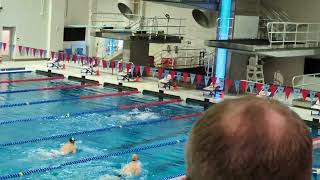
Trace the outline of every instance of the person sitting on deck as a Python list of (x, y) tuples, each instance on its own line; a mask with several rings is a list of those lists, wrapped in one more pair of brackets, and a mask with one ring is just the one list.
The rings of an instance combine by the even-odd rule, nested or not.
[[(165, 88), (171, 89), (171, 86), (175, 85), (174, 84), (174, 77), (173, 77), (169, 74), (167, 75), (162, 79), (161, 78), (158, 82), (158, 87), (164, 88), (167, 89)], [(163, 85), (162, 87), (160, 86)]]
[(55, 58), (51, 61), (50, 59), (47, 63), (47, 67), (50, 68), (57, 68), (58, 69), (63, 68), (63, 65), (60, 64), (60, 60), (57, 58)]
[(137, 154), (133, 154), (132, 157), (132, 161), (126, 165), (122, 168), (120, 173), (122, 177), (123, 176), (139, 176), (141, 173), (141, 162), (140, 162)]
[(66, 155), (71, 154), (69, 153), (75, 154), (77, 150), (76, 143), (76, 142), (75, 138), (71, 137), (69, 140), (69, 142), (68, 142), (61, 147), (59, 151), (60, 153), (60, 155)]
[(187, 176), (183, 179), (198, 180), (298, 180), (310, 180), (312, 171), (312, 140), (307, 127), (301, 118), (294, 112), (287, 107), (274, 100), (252, 97), (253, 96), (236, 99), (230, 99), (222, 102), (209, 109), (192, 128), (186, 149)]

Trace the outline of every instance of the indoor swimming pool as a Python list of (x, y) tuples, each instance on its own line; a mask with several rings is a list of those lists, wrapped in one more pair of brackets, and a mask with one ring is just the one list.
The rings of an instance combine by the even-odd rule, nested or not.
[[(19, 177), (24, 179), (111, 179), (115, 177), (123, 166), (130, 161), (130, 157), (134, 153), (139, 154), (143, 168), (141, 176), (127, 179), (162, 179), (185, 172), (184, 159), (184, 145), (189, 131), (195, 121), (203, 111), (203, 107), (187, 104), (178, 100), (166, 99), (159, 101), (158, 97), (143, 95), (135, 90), (128, 90), (121, 92), (111, 87), (105, 87), (94, 83), (87, 86), (80, 83), (61, 79), (47, 80), (48, 77), (32, 73), (21, 73), (17, 74), (0, 74), (0, 85), (0, 155), (1, 159), (0, 168), (0, 179), (7, 179)], [(77, 139), (78, 152), (74, 155), (55, 157), (50, 156), (50, 152), (59, 149), (61, 145), (67, 142), (71, 136)], [(314, 167), (320, 166), (320, 149), (314, 149)], [(319, 136), (315, 132), (312, 136)], [(20, 80), (24, 81), (15, 83)]]
[[(119, 94), (117, 89), (99, 86), (79, 87), (80, 83), (60, 79), (50, 80), (0, 84), (0, 130), (0, 155), (2, 159), (0, 165), (0, 179), (19, 177), (30, 179), (86, 179), (100, 179), (117, 175), (122, 166), (129, 161), (132, 153), (138, 153), (143, 167), (141, 176), (135, 179), (160, 179), (184, 172), (184, 144), (188, 132), (199, 114), (203, 111), (203, 107), (190, 105), (171, 99), (164, 99), (161, 104), (154, 102), (159, 102), (157, 97), (143, 95), (134, 91), (130, 94)], [(74, 155), (70, 155), (52, 158), (48, 154), (54, 150), (58, 150), (63, 143), (67, 142), (71, 136), (77, 139), (78, 152)], [(17, 74), (0, 75), (0, 81), (6, 80), (37, 79), (47, 77), (31, 73)], [(54, 89), (51, 87), (66, 87), (68, 86), (77, 86), (77, 88)], [(33, 91), (35, 89), (44, 89), (49, 87), (53, 89)], [(100, 98), (95, 95), (106, 95)]]

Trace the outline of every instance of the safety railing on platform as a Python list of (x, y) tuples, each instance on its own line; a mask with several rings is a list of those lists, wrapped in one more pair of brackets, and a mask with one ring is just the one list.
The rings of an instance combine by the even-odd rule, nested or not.
[(316, 73), (314, 74), (310, 74), (294, 76), (292, 79), (292, 87), (295, 88), (310, 88), (307, 86), (313, 86), (315, 85), (320, 86), (320, 73)]
[(217, 31), (220, 32), (220, 29), (225, 27), (221, 27), (221, 24), (227, 24), (222, 22), (224, 21), (228, 21), (228, 25), (229, 23), (228, 28), (229, 28), (228, 39), (232, 39), (233, 37), (233, 32), (234, 22), (234, 18), (217, 18), (216, 23), (218, 25), (217, 27)]
[(189, 48), (180, 49), (176, 46), (174, 50), (172, 50), (169, 48), (166, 50), (162, 50), (161, 56), (161, 60), (160, 64), (157, 64), (157, 66), (174, 69), (181, 68), (187, 68), (204, 67), (206, 62), (206, 54), (207, 54), (205, 49), (201, 49)]
[(138, 31), (144, 31), (151, 36), (152, 35), (162, 35), (166, 37), (167, 36), (178, 36), (181, 38), (184, 34), (184, 30), (185, 26), (183, 24), (186, 19), (182, 18), (168, 18), (154, 17), (150, 18), (146, 17), (141, 17), (140, 20), (140, 26), (135, 30)]
[(281, 47), (283, 48), (287, 47), (294, 48), (298, 48), (319, 47), (320, 45), (320, 23), (306, 23), (284, 22), (270, 22), (267, 24), (268, 34), (268, 38), (270, 43), (270, 47), (273, 48), (277, 48)]

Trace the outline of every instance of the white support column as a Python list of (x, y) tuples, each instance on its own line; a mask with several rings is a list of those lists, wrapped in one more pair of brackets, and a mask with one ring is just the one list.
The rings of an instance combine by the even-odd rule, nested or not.
[(65, 10), (65, 0), (48, 0), (49, 11), (48, 14), (48, 34), (47, 49), (48, 51), (47, 56), (50, 57), (50, 51), (56, 51), (63, 50), (63, 36), (64, 30)]
[(88, 24), (89, 28), (87, 28), (86, 33), (86, 37), (87, 55), (90, 56), (96, 56), (96, 44), (95, 37), (91, 36), (92, 28), (89, 27), (91, 27), (93, 23), (92, 22), (92, 13), (96, 12), (97, 10), (97, 0), (89, 0), (89, 15)]

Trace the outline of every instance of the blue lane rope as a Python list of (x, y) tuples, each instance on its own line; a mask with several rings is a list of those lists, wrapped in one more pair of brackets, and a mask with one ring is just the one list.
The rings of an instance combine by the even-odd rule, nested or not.
[[(133, 123), (123, 125), (107, 127), (89, 130), (83, 131), (74, 132), (65, 134), (54, 135), (45, 137), (31, 139), (12, 142), (0, 144), (0, 147), (5, 147), (19, 145), (33, 143), (39, 142), (52, 140), (55, 139), (70, 137), (75, 136), (85, 135), (89, 134), (98, 133), (110, 132), (111, 130), (125, 128), (129, 128), (133, 127), (144, 126), (159, 123), (161, 123), (173, 120), (172, 118), (159, 118), (161, 119), (157, 119), (148, 121)], [(186, 117), (189, 118), (191, 117)]]
[(0, 122), (0, 125), (5, 125), (18, 123), (22, 123), (35, 121), (48, 120), (62, 120), (58, 118), (66, 117), (64, 118), (76, 117), (90, 114), (99, 113), (103, 113), (115, 111), (119, 111), (122, 110), (117, 107), (115, 108), (101, 109), (88, 111), (73, 113), (71, 113), (63, 115), (58, 115), (46, 116), (30, 118), (15, 120), (4, 121)]
[(29, 92), (38, 91), (43, 91), (39, 89), (24, 89), (22, 90), (12, 90), (0, 91), (0, 94), (4, 94), (19, 93)]
[(14, 71), (25, 70), (25, 68), (23, 67), (19, 68), (4, 68), (0, 69), (0, 71)]
[(3, 176), (0, 176), (0, 180), (15, 178), (16, 178), (37, 173), (46, 173), (54, 170), (61, 169), (67, 166), (71, 166), (86, 163), (93, 161), (96, 161), (106, 159), (113, 157), (123, 156), (128, 154), (141, 152), (146, 150), (155, 149), (163, 147), (176, 145), (181, 143), (185, 143), (187, 140), (186, 138), (182, 138), (174, 141), (169, 141), (157, 144), (144, 145), (144, 146), (129, 149), (122, 151), (112, 153), (103, 155), (90, 157), (78, 160), (66, 162), (59, 165), (51, 166), (43, 168), (33, 169), (7, 175)]
[(8, 104), (0, 105), (0, 108), (7, 108), (18, 107), (32, 105), (44, 104), (58, 102), (62, 102), (74, 100), (80, 100), (80, 95), (79, 97), (65, 98), (61, 99), (47, 100), (36, 101), (30, 102), (16, 103), (12, 104)]
[(2, 74), (19, 74), (26, 73), (30, 73), (33, 71), (15, 71), (11, 72), (0, 72), (0, 76)]
[(173, 176), (166, 177), (159, 180), (170, 180), (178, 177), (185, 176), (185, 173), (181, 173)]

